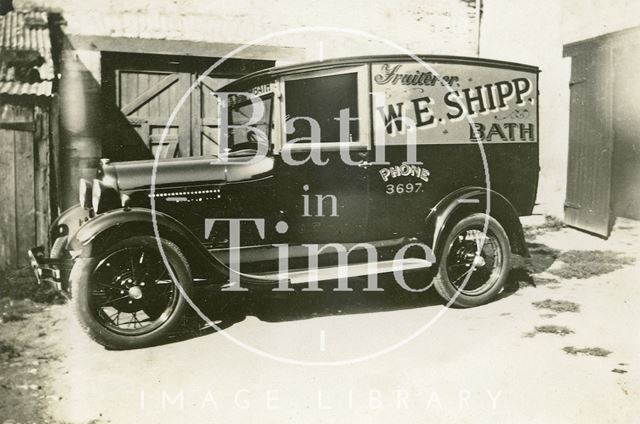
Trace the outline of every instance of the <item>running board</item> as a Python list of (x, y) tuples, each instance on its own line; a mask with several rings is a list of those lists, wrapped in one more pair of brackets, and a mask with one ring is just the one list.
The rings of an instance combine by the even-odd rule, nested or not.
[(425, 269), (431, 267), (432, 263), (424, 259), (414, 258), (407, 258), (402, 260), (390, 260), (377, 262), (367, 263), (350, 264), (346, 266), (324, 267), (311, 270), (307, 269), (301, 270), (293, 270), (283, 273), (271, 273), (252, 275), (270, 280), (279, 281), (287, 280), (292, 284), (302, 284), (312, 281), (321, 281), (336, 280), (340, 278), (348, 278), (364, 276), (374, 274), (379, 274), (410, 270)]

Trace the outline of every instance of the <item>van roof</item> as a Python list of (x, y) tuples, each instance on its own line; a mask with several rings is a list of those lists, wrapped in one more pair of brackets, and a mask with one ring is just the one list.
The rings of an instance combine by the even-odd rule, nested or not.
[(441, 63), (467, 65), (475, 65), (528, 72), (539, 73), (539, 68), (535, 66), (512, 62), (474, 57), (438, 55), (376, 55), (372, 56), (360, 56), (339, 58), (320, 61), (316, 61), (278, 67), (273, 67), (255, 72), (240, 78), (224, 86), (220, 91), (231, 91), (250, 82), (254, 84), (286, 75), (310, 71), (385, 62), (402, 62), (419, 60), (430, 64)]

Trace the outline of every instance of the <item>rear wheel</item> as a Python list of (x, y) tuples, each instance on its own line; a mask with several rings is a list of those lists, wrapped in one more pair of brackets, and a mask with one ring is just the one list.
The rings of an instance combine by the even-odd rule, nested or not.
[[(435, 280), (435, 288), (443, 299), (455, 307), (473, 307), (487, 303), (494, 299), (505, 285), (511, 265), (510, 243), (507, 235), (500, 223), (493, 218), (484, 214), (474, 214), (463, 219), (453, 226), (445, 237), (439, 264), (439, 274)], [(487, 227), (484, 233), (485, 222)]]
[(182, 317), (188, 309), (188, 304), (168, 271), (172, 271), (185, 293), (190, 296), (193, 285), (188, 263), (178, 247), (168, 240), (160, 239), (169, 269), (164, 263), (156, 239), (151, 236), (137, 236), (123, 240), (94, 259), (77, 261), (72, 272), (72, 296), (74, 308), (82, 326), (94, 340), (108, 348), (119, 349), (128, 349), (144, 347), (160, 343), (182, 323)]

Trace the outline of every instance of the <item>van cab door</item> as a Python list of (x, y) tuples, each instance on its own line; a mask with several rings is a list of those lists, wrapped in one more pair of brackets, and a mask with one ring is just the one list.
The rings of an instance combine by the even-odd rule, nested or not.
[(367, 74), (367, 66), (333, 68), (282, 77), (281, 86), (281, 119), (282, 136), (275, 172), (280, 193), (276, 199), (282, 219), (287, 223), (288, 231), (281, 239), (293, 244), (315, 243), (319, 244), (359, 242), (367, 239), (368, 201), (368, 171), (366, 167), (370, 137)]

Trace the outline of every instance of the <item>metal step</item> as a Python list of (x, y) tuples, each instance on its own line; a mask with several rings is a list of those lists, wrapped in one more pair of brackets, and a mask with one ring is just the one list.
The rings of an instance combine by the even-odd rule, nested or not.
[[(230, 252), (233, 250), (239, 250), (242, 264), (261, 262), (277, 262), (281, 253), (276, 245), (268, 244), (267, 245), (243, 246), (238, 248), (230, 249), (227, 247), (209, 249), (209, 252), (223, 263), (229, 264), (230, 260)], [(403, 246), (410, 243), (417, 242), (417, 238), (402, 237), (398, 238), (365, 242), (373, 247), (379, 252), (391, 251), (391, 258)], [(288, 260), (305, 259), (309, 256), (309, 247), (305, 245), (290, 245), (287, 250)], [(318, 244), (317, 251), (320, 252), (318, 257), (324, 257), (337, 256), (334, 248), (325, 249), (332, 244)], [(351, 253), (352, 249), (360, 243), (340, 243), (345, 249)], [(354, 249), (354, 253), (367, 253), (364, 248)]]
[(414, 258), (408, 258), (401, 260), (390, 260), (377, 262), (350, 264), (345, 266), (325, 267), (314, 269), (293, 270), (283, 273), (273, 273), (257, 274), (258, 276), (272, 280), (280, 281), (287, 280), (292, 284), (302, 284), (311, 281), (319, 281), (336, 280), (340, 278), (349, 278), (377, 274), (390, 273), (396, 271), (401, 271), (421, 269), (425, 269), (431, 267), (432, 263), (424, 259)]

